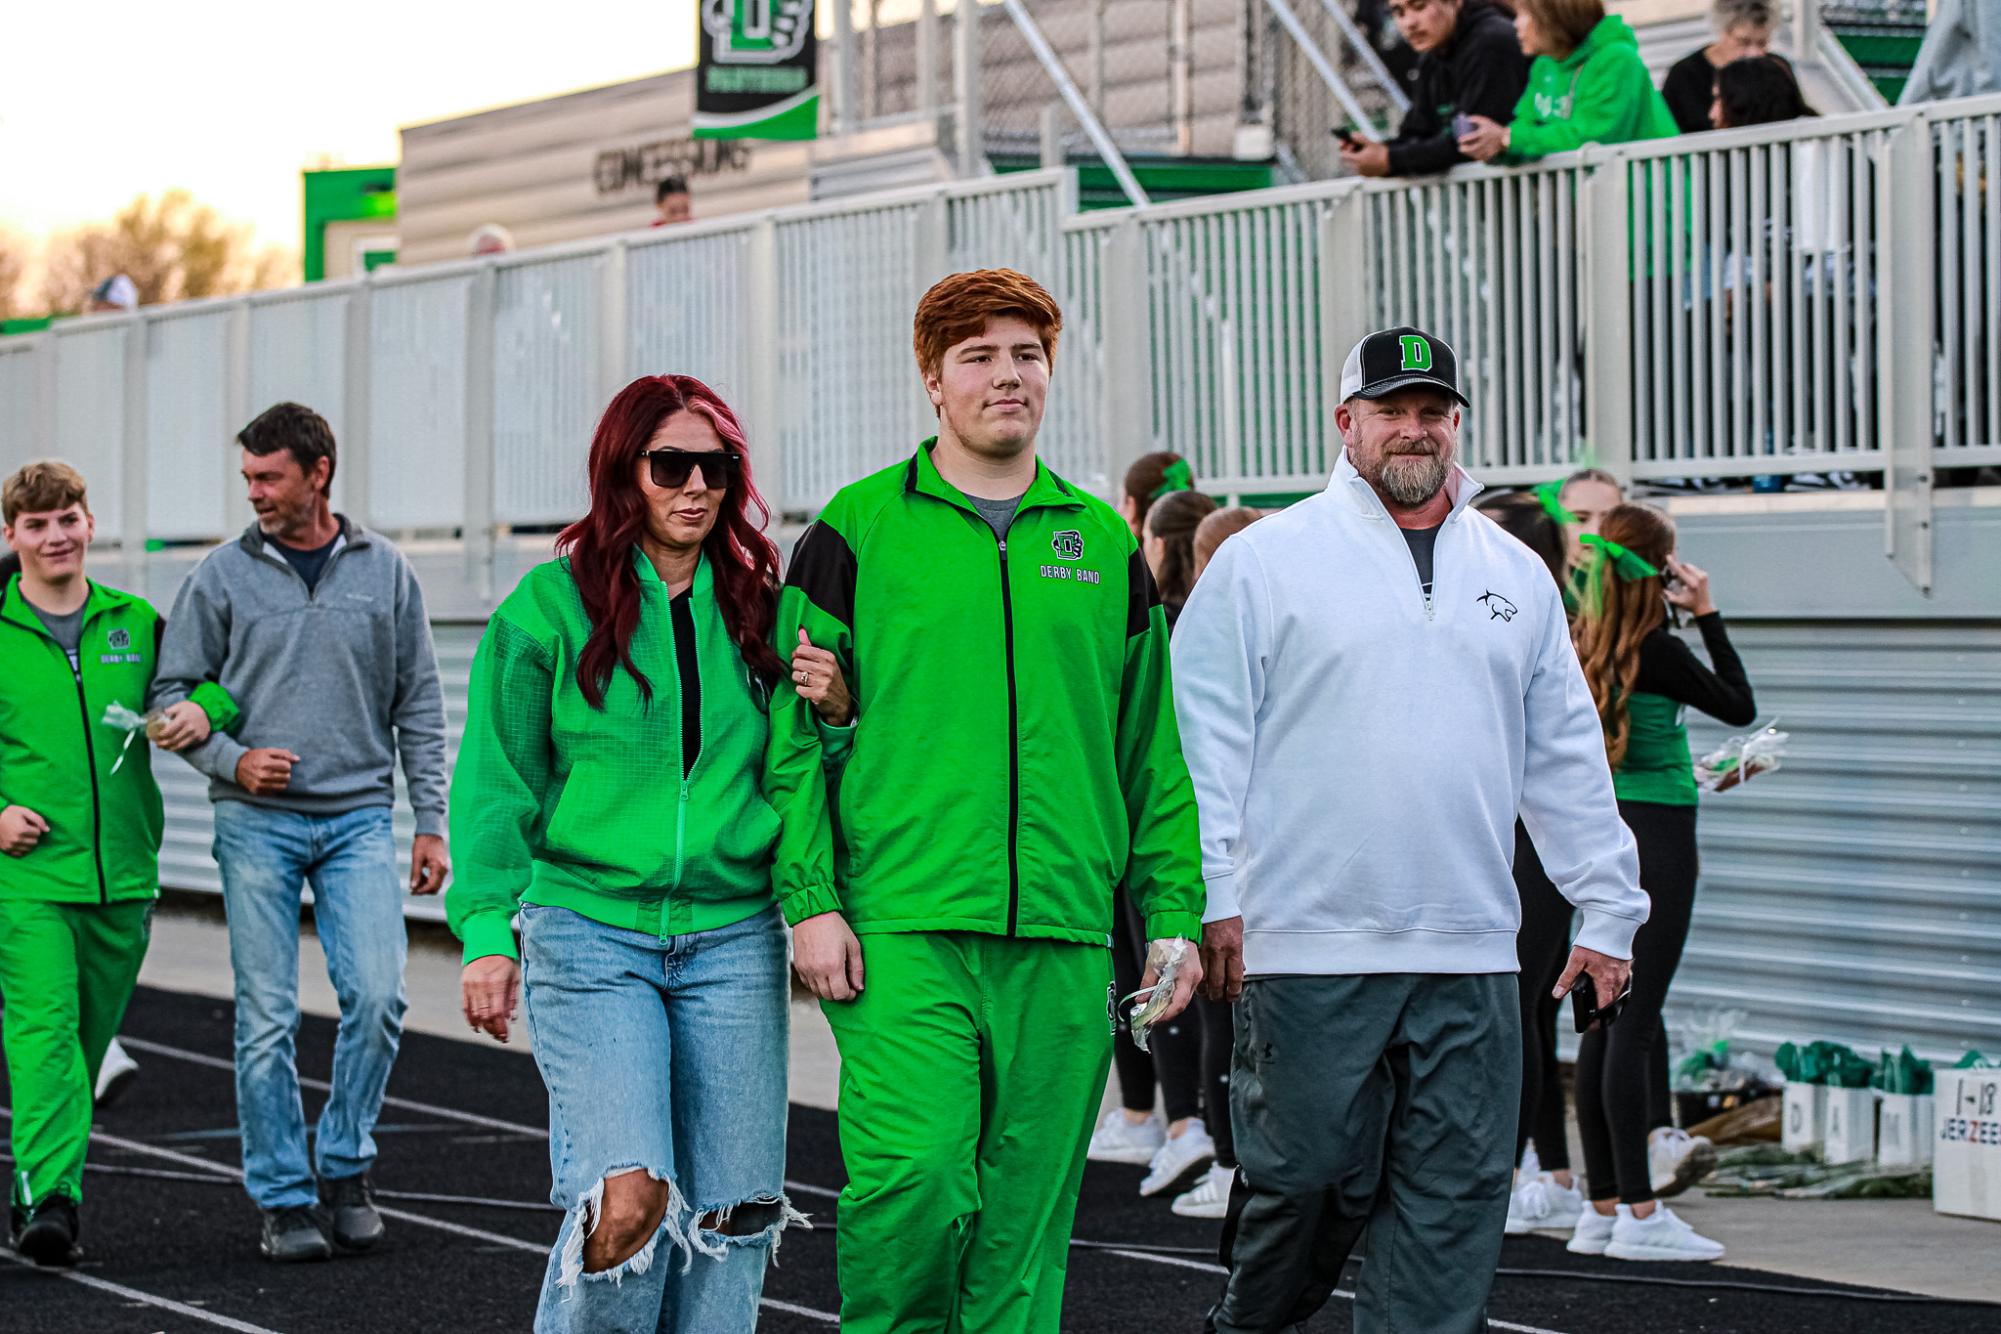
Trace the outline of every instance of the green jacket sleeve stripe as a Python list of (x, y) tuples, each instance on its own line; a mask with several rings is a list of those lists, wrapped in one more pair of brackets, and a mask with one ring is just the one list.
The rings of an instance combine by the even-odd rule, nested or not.
[(1168, 630), (1160, 596), (1142, 556), (1135, 550), (1128, 563), (1128, 633), (1115, 749), (1121, 790), (1131, 833), (1125, 881), (1143, 917), (1147, 940), (1171, 938), (1200, 939), (1204, 903), (1199, 860), (1199, 829), (1192, 785), (1181, 750), (1171, 686)]

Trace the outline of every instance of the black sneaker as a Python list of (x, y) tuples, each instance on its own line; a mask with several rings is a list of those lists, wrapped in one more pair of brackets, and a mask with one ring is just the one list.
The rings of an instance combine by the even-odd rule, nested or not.
[(321, 1200), (331, 1218), (332, 1239), (341, 1249), (349, 1251), (366, 1251), (378, 1244), (385, 1234), (385, 1224), (375, 1205), (372, 1183), (366, 1172), (351, 1177), (321, 1180), (319, 1184)]
[(265, 1258), (278, 1263), (295, 1263), (330, 1259), (332, 1250), (325, 1223), (316, 1208), (308, 1205), (263, 1211), (259, 1250)]
[(64, 1267), (74, 1265), (82, 1254), (78, 1243), (80, 1224), (77, 1202), (57, 1193), (47, 1197), (35, 1205), (27, 1222), (18, 1232), (15, 1245), (18, 1252), (41, 1267)]

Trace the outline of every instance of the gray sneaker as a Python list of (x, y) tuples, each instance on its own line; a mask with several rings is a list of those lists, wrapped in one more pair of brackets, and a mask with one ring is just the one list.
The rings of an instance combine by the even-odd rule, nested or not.
[(384, 1236), (385, 1224), (375, 1204), (372, 1183), (366, 1172), (351, 1177), (321, 1180), (319, 1184), (321, 1199), (331, 1219), (331, 1235), (335, 1244), (346, 1251), (366, 1251), (378, 1244)]
[(262, 1225), (259, 1250), (265, 1258), (277, 1263), (295, 1263), (330, 1259), (332, 1251), (325, 1224), (318, 1210), (310, 1205), (262, 1211)]

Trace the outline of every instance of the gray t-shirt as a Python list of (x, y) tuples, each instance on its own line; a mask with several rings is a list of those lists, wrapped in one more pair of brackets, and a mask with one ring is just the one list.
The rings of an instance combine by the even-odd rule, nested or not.
[(78, 671), (83, 620), (87, 606), (81, 606), (71, 613), (60, 615), (41, 608), (30, 602), (29, 606), (65, 653), (73, 672)]
[(988, 499), (969, 495), (967, 499), (991, 525), (998, 537), (1004, 539), (1013, 518), (1019, 506), (1022, 496), (999, 500)]

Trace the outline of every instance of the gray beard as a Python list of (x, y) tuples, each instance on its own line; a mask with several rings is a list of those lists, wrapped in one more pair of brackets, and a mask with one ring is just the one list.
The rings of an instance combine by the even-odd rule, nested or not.
[(1376, 470), (1376, 476), (1369, 479), (1393, 502), (1401, 507), (1414, 508), (1430, 500), (1443, 487), (1449, 471), (1448, 465), (1442, 456), (1397, 455), (1384, 457)]

